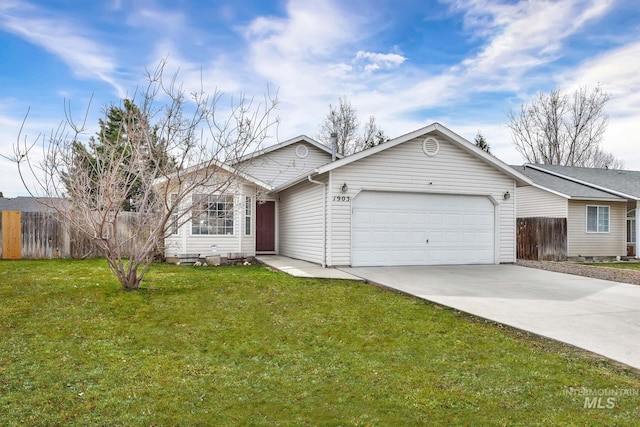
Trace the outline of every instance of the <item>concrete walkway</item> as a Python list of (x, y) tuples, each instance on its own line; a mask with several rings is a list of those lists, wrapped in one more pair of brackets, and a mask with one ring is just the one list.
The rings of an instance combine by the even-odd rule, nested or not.
[(474, 265), (469, 266), (390, 267), (346, 268), (341, 270), (371, 282), (488, 319), (573, 345), (640, 369), (640, 286), (619, 283), (511, 265)]
[(350, 280), (363, 281), (364, 279), (334, 268), (323, 268), (319, 265), (304, 261), (294, 259), (282, 256), (272, 255), (261, 255), (255, 257), (258, 261), (271, 267), (289, 274), (296, 277), (315, 278), (338, 279), (346, 279)]

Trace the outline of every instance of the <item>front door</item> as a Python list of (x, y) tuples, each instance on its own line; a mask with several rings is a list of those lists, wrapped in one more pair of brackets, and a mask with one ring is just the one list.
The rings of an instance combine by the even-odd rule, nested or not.
[(256, 203), (256, 252), (275, 252), (275, 201), (266, 201)]

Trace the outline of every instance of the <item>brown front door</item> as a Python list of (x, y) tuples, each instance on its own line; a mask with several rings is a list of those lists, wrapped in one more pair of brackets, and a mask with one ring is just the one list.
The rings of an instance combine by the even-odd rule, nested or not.
[(275, 201), (267, 201), (260, 203), (260, 202), (256, 204), (256, 252), (271, 252), (275, 251)]

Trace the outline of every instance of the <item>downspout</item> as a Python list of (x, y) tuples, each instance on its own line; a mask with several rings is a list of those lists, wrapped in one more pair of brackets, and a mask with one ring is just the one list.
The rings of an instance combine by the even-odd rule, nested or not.
[(326, 191), (326, 187), (325, 183), (318, 181), (312, 179), (310, 173), (308, 176), (308, 182), (315, 184), (323, 186), (323, 226), (322, 224), (323, 232), (323, 251), (322, 264), (322, 268), (326, 268), (326, 255), (327, 251), (326, 238), (326, 216), (327, 208)]
[(638, 250), (639, 248), (640, 250), (640, 200), (636, 200), (636, 244), (634, 250), (634, 254), (636, 259), (640, 258), (640, 254)]
[(241, 195), (240, 196), (240, 216), (239, 221), (236, 222), (239, 224), (239, 252), (240, 252), (239, 256), (244, 259), (243, 248), (243, 231), (244, 233), (243, 224), (243, 220), (245, 219), (244, 214), (246, 210), (246, 197), (243, 196), (240, 190)]

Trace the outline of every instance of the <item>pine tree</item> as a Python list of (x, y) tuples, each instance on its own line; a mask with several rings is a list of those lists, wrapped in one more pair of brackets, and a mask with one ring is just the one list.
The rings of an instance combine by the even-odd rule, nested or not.
[(482, 135), (479, 130), (475, 138), (475, 145), (481, 149), (489, 154), (492, 154), (490, 149), (490, 145), (485, 139), (483, 135)]

